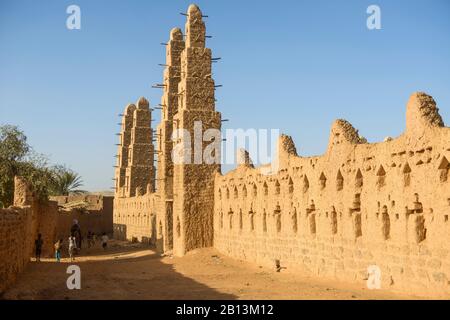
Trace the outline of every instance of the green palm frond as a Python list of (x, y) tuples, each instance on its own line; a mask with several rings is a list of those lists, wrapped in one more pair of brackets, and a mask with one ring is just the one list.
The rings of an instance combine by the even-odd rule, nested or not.
[(77, 173), (63, 166), (59, 166), (55, 168), (53, 188), (52, 193), (55, 195), (66, 195), (72, 194), (82, 194), (87, 192), (78, 188), (84, 185), (81, 176)]

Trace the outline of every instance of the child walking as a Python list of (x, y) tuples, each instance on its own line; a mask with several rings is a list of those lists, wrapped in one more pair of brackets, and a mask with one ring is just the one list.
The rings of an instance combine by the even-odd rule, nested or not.
[(76, 238), (74, 236), (70, 236), (69, 239), (69, 247), (68, 247), (70, 259), (72, 263), (75, 260), (74, 255), (75, 251), (77, 247), (76, 246)]
[(63, 240), (64, 239), (61, 239), (57, 241), (54, 246), (55, 250), (55, 258), (57, 262), (60, 262), (61, 258), (61, 251)]
[(102, 246), (104, 250), (106, 250), (108, 241), (109, 239), (107, 235), (105, 234), (107, 233), (103, 233), (102, 237), (101, 238), (102, 242)]

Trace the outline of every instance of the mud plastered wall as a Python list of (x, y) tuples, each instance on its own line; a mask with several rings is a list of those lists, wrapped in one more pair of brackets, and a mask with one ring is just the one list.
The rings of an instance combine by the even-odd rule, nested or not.
[(0, 293), (2, 293), (9, 285), (15, 281), (17, 274), (21, 272), (29, 261), (32, 251), (31, 243), (28, 238), (31, 230), (32, 222), (32, 216), (31, 207), (25, 208), (24, 207), (18, 208), (0, 209)]
[(247, 161), (228, 174), (215, 176), (214, 246), (226, 255), (273, 267), (277, 259), (282, 266), (318, 276), (336, 278), (365, 285), (368, 267), (374, 264), (381, 269), (382, 288), (425, 296), (450, 297), (450, 224), (449, 220), (450, 210), (450, 129), (445, 127), (432, 98), (422, 93), (416, 93), (410, 97), (407, 108), (407, 128), (404, 134), (395, 139), (387, 139), (382, 143), (368, 144), (358, 136), (357, 132), (347, 121), (337, 120), (332, 127), (327, 153), (319, 157), (298, 157), (291, 138), (282, 135), (279, 143), (278, 168), (273, 175), (267, 175), (267, 168), (255, 168)]
[(78, 209), (74, 208), (70, 210), (59, 208), (58, 213), (55, 218), (56, 220), (55, 241), (61, 238), (65, 239), (69, 236), (71, 228), (75, 219), (78, 220), (83, 236), (86, 237), (89, 230), (90, 231), (99, 234), (106, 233), (112, 235), (113, 233), (113, 197), (98, 195), (81, 195), (77, 196), (65, 196), (51, 197), (52, 200), (57, 202), (58, 206), (69, 206), (72, 204), (83, 203), (86, 205), (85, 209)]
[[(121, 240), (137, 241), (146, 243), (156, 245), (156, 234), (157, 230), (156, 217), (157, 206), (156, 197), (154, 193), (147, 194), (128, 198), (116, 198), (114, 201), (114, 238)], [(162, 228), (161, 224), (158, 228)]]
[(42, 254), (48, 254), (52, 249), (52, 244), (53, 232), (55, 228), (56, 205), (48, 204), (39, 204), (35, 199), (27, 184), (23, 179), (16, 177), (15, 184), (14, 205), (7, 209), (0, 209), (0, 294), (16, 280), (17, 275), (23, 270), (29, 261), (30, 257), (34, 255), (34, 242), (38, 233), (42, 233), (44, 244), (42, 250)]

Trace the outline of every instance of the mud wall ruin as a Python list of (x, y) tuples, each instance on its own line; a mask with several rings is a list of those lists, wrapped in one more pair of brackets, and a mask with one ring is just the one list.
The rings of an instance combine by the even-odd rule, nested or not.
[(53, 244), (52, 233), (54, 229), (56, 221), (57, 207), (55, 203), (42, 204), (37, 201), (27, 184), (22, 178), (15, 177), (14, 204), (10, 208), (4, 209), (0, 209), (0, 294), (9, 286), (14, 282), (17, 276), (26, 266), (30, 259), (34, 254), (34, 242), (38, 233), (42, 234), (43, 241), (42, 255), (52, 253)]
[(59, 208), (56, 222), (55, 239), (66, 239), (69, 237), (71, 228), (74, 220), (77, 220), (81, 228), (82, 236), (86, 239), (88, 231), (93, 232), (98, 235), (105, 233), (112, 235), (113, 233), (113, 202), (114, 198), (110, 196), (98, 195), (73, 195), (69, 196), (56, 196), (50, 198), (51, 202), (56, 202)]
[[(54, 244), (58, 238), (67, 239), (74, 219), (78, 220), (84, 234), (89, 230), (98, 233), (105, 232), (112, 233), (113, 197), (108, 197), (88, 195), (89, 196), (51, 197), (55, 201), (40, 202), (35, 198), (26, 181), (19, 177), (15, 177), (14, 205), (6, 209), (0, 209), (0, 294), (15, 281), (16, 277), (26, 266), (35, 253), (35, 241), (40, 233), (43, 241), (41, 258), (54, 257)], [(60, 205), (79, 200), (87, 201), (88, 207), (82, 211), (77, 209), (63, 210)]]
[(411, 96), (407, 106), (406, 132), (398, 138), (371, 145), (360, 139), (355, 129), (347, 121), (339, 120), (332, 125), (327, 153), (319, 157), (301, 157), (297, 155), (292, 140), (284, 135), (279, 140), (278, 172), (267, 176), (246, 161), (235, 170), (225, 175), (217, 175), (215, 185), (214, 246), (227, 255), (272, 267), (277, 259), (282, 266), (292, 269), (299, 269), (318, 276), (331, 277), (364, 284), (369, 266), (376, 265), (381, 269), (382, 288), (432, 296), (450, 296), (450, 224), (448, 220), (450, 213), (450, 128), (445, 127), (432, 98), (422, 93), (416, 93)]

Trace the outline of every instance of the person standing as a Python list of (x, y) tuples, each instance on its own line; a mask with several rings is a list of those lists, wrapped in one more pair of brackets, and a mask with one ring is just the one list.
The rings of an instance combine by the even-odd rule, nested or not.
[(55, 257), (57, 262), (60, 262), (61, 258), (61, 250), (63, 242), (63, 239), (61, 239), (57, 241), (54, 246), (55, 250)]
[(79, 225), (78, 220), (74, 219), (73, 222), (73, 224), (71, 228), (70, 233), (72, 237), (75, 237), (76, 241), (76, 248), (81, 249), (81, 244), (82, 238), (81, 233), (81, 229)]
[(40, 262), (40, 258), (43, 244), (42, 236), (39, 232), (38, 237), (35, 241), (35, 254), (36, 262)]
[(70, 258), (70, 261), (73, 262), (75, 260), (74, 255), (76, 248), (77, 248), (76, 243), (76, 238), (74, 236), (70, 236), (69, 239), (69, 245), (68, 249)]
[(105, 234), (107, 233), (103, 233), (102, 238), (101, 236), (102, 246), (104, 250), (106, 250), (108, 241), (109, 239), (107, 235)]

